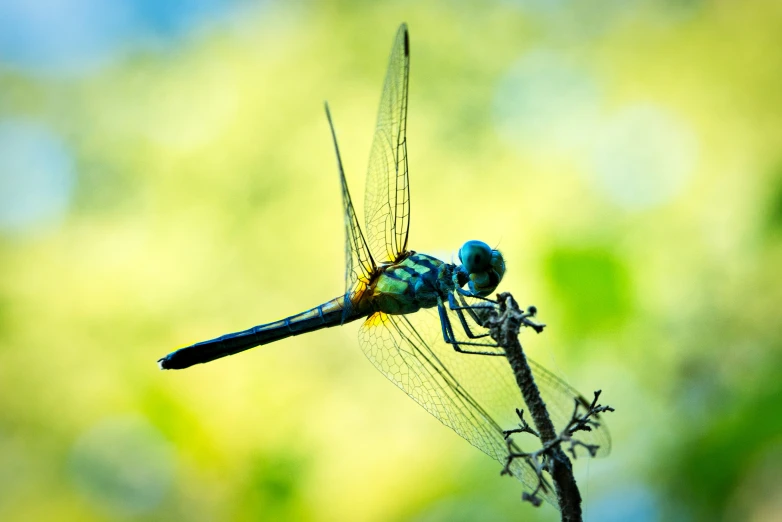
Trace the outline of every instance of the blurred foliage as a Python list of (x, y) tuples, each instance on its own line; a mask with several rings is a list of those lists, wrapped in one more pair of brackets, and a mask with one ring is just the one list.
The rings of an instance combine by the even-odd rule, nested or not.
[(782, 510), (779, 304), (782, 300), (782, 97), (782, 4), (776, 0), (722, 1), (505, 0), (496, 2), (167, 2), (84, 0), (39, 5), (15, 0), (0, 3), (0, 262), (0, 520), (556, 520), (555, 510), (520, 504), (520, 485), (499, 475), (499, 466), (442, 426), (373, 370), (357, 348), (355, 324), (296, 338), (184, 372), (158, 372), (154, 361), (174, 348), (301, 311), (340, 293), (344, 254), (340, 194), (322, 101), (329, 99), (353, 196), (358, 204), (391, 37), (402, 20), (410, 25), (412, 54), (408, 133), (412, 191), (411, 248), (450, 259), (466, 239), (481, 239), (502, 249), (509, 267), (502, 289), (539, 308), (547, 333), (526, 340), (530, 354), (585, 392), (598, 388), (617, 411), (610, 419), (614, 453), (607, 459), (576, 463), (588, 520), (780, 520)]
[(768, 215), (767, 219), (768, 231), (771, 235), (779, 235), (782, 231), (782, 165), (779, 165), (774, 168), (770, 177), (771, 181), (769, 191), (769, 197), (767, 205), (767, 209)]
[(552, 249), (546, 262), (548, 270), (545, 275), (553, 287), (554, 296), (567, 313), (565, 319), (571, 327), (568, 333), (578, 337), (588, 334), (590, 330), (606, 329), (611, 330), (620, 326), (629, 313), (630, 295), (626, 270), (619, 259), (605, 250), (594, 248), (588, 250), (572, 248)]
[[(775, 377), (776, 372), (765, 372), (757, 377), (767, 379), (768, 385), (751, 394), (727, 397), (705, 430), (687, 433), (682, 437), (680, 453), (671, 455), (680, 465), (680, 472), (673, 476), (667, 486), (674, 497), (683, 500), (698, 520), (715, 519), (731, 508), (734, 518), (740, 519), (749, 506), (730, 506), (735, 500), (737, 490), (742, 502), (753, 501), (761, 505), (754, 509), (763, 512), (768, 504), (777, 503), (775, 487), (781, 478), (780, 471), (774, 468), (772, 462), (778, 462), (782, 448), (782, 419), (777, 415), (769, 414), (777, 410), (779, 397), (782, 392), (782, 382)], [(761, 472), (762, 467), (771, 468), (767, 477)], [(778, 368), (780, 363), (778, 355), (771, 362)], [(750, 485), (761, 491), (743, 491)], [(755, 493), (759, 494), (759, 498), (753, 498)]]

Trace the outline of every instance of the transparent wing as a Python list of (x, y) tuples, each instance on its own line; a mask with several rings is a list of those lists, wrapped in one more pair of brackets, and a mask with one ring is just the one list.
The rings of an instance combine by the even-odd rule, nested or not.
[(369, 284), (370, 280), (376, 269), (376, 265), (373, 259), (361, 230), (349, 192), (339, 151), (335, 131), (329, 109), (328, 104), (324, 104), (334, 144), (341, 184), (346, 236), (345, 249), (346, 264), (345, 279), (345, 296), (343, 314), (343, 320), (350, 315), (354, 296), (358, 295)]
[[(488, 362), (475, 362), (470, 359), (457, 358), (457, 365), (466, 367), (462, 371), (466, 379), (472, 379), (477, 390), (481, 390), (481, 396), (486, 398), (486, 407), (497, 415), (504, 415), (509, 408), (512, 414), (515, 408), (527, 409), (522, 400), (519, 404), (520, 394), (513, 374), (505, 358), (474, 355), (466, 356), (488, 359)], [(561, 432), (569, 422), (575, 407), (575, 400), (586, 407), (591, 402), (563, 380), (527, 356), (527, 360), (532, 370), (534, 378), (548, 411), (557, 433)], [(460, 314), (446, 306), (452, 329), (457, 341), (465, 344), (464, 348), (474, 351), (497, 351), (492, 339), (487, 335), (487, 331), (481, 324), (481, 316), (494, 306), (491, 302), (481, 299), (458, 295), (458, 305), (471, 307)], [(576, 437), (583, 442), (599, 446), (596, 457), (606, 457), (611, 451), (611, 441), (609, 432), (601, 415), (593, 417), (601, 426), (591, 431), (580, 431)], [(486, 365), (499, 367), (492, 378), (481, 378), (477, 373), (477, 367)], [(488, 347), (476, 347), (465, 343), (487, 343)], [(476, 368), (476, 372), (469, 372), (472, 367)], [(589, 455), (584, 451), (584, 458)], [(583, 454), (578, 452), (579, 458)], [(468, 333), (472, 333), (472, 339)]]
[[(508, 364), (503, 358), (459, 354), (441, 340), (437, 341), (430, 332), (439, 329), (439, 319), (427, 310), (413, 315), (393, 316), (379, 312), (369, 317), (360, 330), (359, 339), (365, 354), (382, 373), (430, 413), (469, 442), (504, 465), (508, 451), (502, 430), (516, 427), (518, 420), (513, 409), (523, 404), (520, 393), (515, 385), (506, 387), (509, 371), (498, 363)], [(534, 473), (521, 459), (513, 461), (511, 472), (532, 491), (538, 483)], [(513, 437), (517, 447), (530, 452), (541, 445), (530, 434)], [(558, 505), (552, 490), (540, 494), (553, 505)], [(506, 403), (506, 409), (486, 409), (498, 405), (497, 399)], [(498, 397), (490, 397), (498, 386), (505, 392)], [(493, 379), (500, 379), (499, 383), (492, 384)]]
[[(514, 409), (526, 407), (506, 358), (458, 353), (443, 340), (438, 315), (429, 309), (410, 315), (388, 315), (378, 312), (368, 318), (360, 330), (359, 339), (363, 351), (380, 371), (426, 410), (469, 442), (504, 465), (508, 450), (502, 431), (517, 427), (519, 421)], [(560, 431), (570, 418), (577, 392), (539, 365), (531, 363), (540, 390), (550, 410), (555, 427)], [(537, 479), (533, 471), (520, 459), (515, 461), (510, 471), (532, 491), (537, 485)], [(589, 443), (605, 444), (604, 455), (611, 446), (607, 431), (603, 427), (596, 431), (579, 433), (579, 438)], [(529, 434), (522, 433), (512, 436), (517, 450), (529, 452), (540, 448), (540, 441)], [(556, 507), (555, 493), (551, 490), (540, 494)], [(459, 321), (455, 313), (450, 311), (451, 321)], [(473, 324), (476, 335), (481, 327)]]
[(398, 260), (407, 250), (410, 210), (406, 140), (406, 122), (408, 102), (409, 55), (409, 38), (406, 24), (402, 24), (397, 31), (387, 71), (379, 108), (376, 128), (370, 154), (365, 196), (365, 221), (369, 248), (377, 263)]

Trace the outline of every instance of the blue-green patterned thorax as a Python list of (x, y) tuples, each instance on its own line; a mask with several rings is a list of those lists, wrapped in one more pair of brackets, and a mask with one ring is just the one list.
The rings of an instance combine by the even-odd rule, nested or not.
[(449, 291), (453, 289), (453, 275), (455, 267), (436, 258), (423, 254), (413, 252), (402, 261), (389, 265), (384, 269), (371, 288), (370, 298), (376, 310), (390, 314), (404, 314), (413, 313), (421, 309), (437, 306), (438, 302), (438, 296), (443, 297)]

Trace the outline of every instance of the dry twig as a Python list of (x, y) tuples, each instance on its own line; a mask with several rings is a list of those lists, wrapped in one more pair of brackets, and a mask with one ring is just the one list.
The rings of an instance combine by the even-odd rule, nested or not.
[[(550, 491), (552, 486), (542, 472), (548, 472), (553, 482), (563, 521), (582, 521), (581, 497), (572, 472), (572, 465), (562, 446), (569, 443), (567, 451), (575, 460), (577, 447), (584, 447), (591, 456), (596, 456), (599, 446), (585, 443), (574, 437), (576, 433), (599, 428), (600, 424), (595, 417), (602, 412), (615, 411), (609, 406), (597, 404), (601, 391), (596, 391), (592, 403), (588, 404), (576, 397), (574, 411), (567, 425), (560, 433), (556, 432), (533, 377), (531, 370), (518, 339), (518, 332), (522, 326), (529, 327), (540, 333), (545, 326), (531, 321), (538, 310), (530, 306), (526, 312), (522, 312), (509, 292), (498, 295), (499, 310), (485, 322), (492, 337), (503, 349), (512, 368), (525, 403), (533, 420), (534, 428), (527, 423), (522, 410), (516, 410), (520, 420), (519, 427), (504, 432), (508, 445), (508, 456), (502, 474), (510, 474), (510, 466), (515, 459), (523, 459), (535, 472), (538, 482), (533, 492), (524, 492), (522, 498), (536, 506), (540, 505), (542, 500), (538, 493)], [(540, 438), (542, 444), (541, 448), (531, 453), (514, 451), (513, 434), (528, 433)]]

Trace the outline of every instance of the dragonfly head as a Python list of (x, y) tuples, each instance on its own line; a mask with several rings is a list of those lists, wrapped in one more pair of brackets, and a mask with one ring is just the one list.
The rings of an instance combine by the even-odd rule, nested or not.
[(460, 272), (470, 291), (475, 295), (486, 296), (492, 293), (500, 283), (505, 271), (505, 263), (502, 255), (498, 250), (494, 250), (485, 243), (477, 240), (469, 240), (459, 249), (459, 259), (462, 264)]

